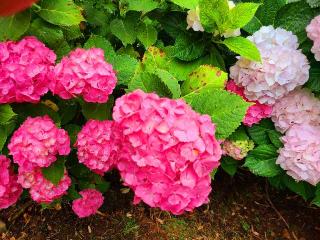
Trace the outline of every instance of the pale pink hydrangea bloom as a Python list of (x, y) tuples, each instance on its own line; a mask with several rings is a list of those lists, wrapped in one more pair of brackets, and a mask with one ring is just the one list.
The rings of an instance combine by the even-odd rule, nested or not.
[(281, 99), (277, 101), (273, 108), (272, 116), (272, 120), (275, 124), (276, 129), (283, 133), (295, 124), (301, 124), (320, 125), (320, 100), (316, 98), (312, 92), (306, 89), (297, 89)]
[(208, 115), (201, 115), (195, 112), (182, 100), (173, 100), (165, 98), (160, 98), (155, 94), (147, 94), (139, 89), (118, 99), (114, 108), (113, 116), (118, 128), (120, 141), (122, 147), (119, 151), (117, 166), (125, 184), (134, 190), (135, 196), (134, 203), (138, 204), (141, 200), (152, 207), (157, 207), (175, 214), (181, 214), (185, 211), (190, 211), (209, 201), (208, 196), (211, 191), (211, 182), (210, 173), (219, 166), (219, 162), (222, 152), (219, 144), (215, 137), (215, 127)]
[(102, 205), (104, 201), (104, 198), (101, 192), (98, 191), (93, 189), (85, 189), (78, 193), (83, 197), (73, 201), (72, 206), (72, 208), (75, 213), (79, 218), (83, 218), (88, 217), (95, 214)]
[(248, 155), (249, 151), (253, 150), (254, 146), (254, 142), (251, 140), (239, 140), (235, 141), (229, 140), (227, 140), (222, 143), (222, 147), (223, 155), (226, 155), (231, 157), (236, 160), (242, 160)]
[(102, 174), (106, 172), (112, 168), (115, 162), (116, 145), (114, 140), (113, 133), (115, 130), (113, 121), (107, 121), (89, 120), (84, 126), (77, 136), (77, 141), (75, 145), (78, 150), (78, 156), (79, 162), (84, 164), (90, 169), (94, 171)]
[(70, 138), (65, 130), (57, 128), (53, 121), (47, 116), (32, 118), (28, 117), (26, 121), (15, 131), (9, 143), (8, 147), (15, 163), (24, 168), (40, 167), (47, 167), (57, 160), (56, 155), (68, 155), (70, 152)]
[(54, 72), (55, 78), (54, 83), (51, 89), (53, 93), (58, 95), (64, 99), (69, 99), (81, 96), (87, 102), (103, 103), (107, 102), (109, 97), (116, 85), (117, 81), (116, 75), (111, 64), (107, 63), (104, 58), (104, 52), (102, 49), (94, 48), (88, 50), (80, 49), (78, 48), (62, 59), (60, 63), (56, 65)]
[(307, 27), (306, 29), (308, 37), (315, 43), (311, 49), (311, 52), (315, 54), (315, 59), (318, 61), (320, 61), (320, 15), (314, 18)]
[(248, 37), (248, 39), (255, 43), (258, 47), (262, 47), (265, 49), (270, 49), (277, 46), (280, 46), (288, 48), (295, 50), (298, 49), (299, 44), (297, 36), (295, 35), (291, 32), (281, 28), (276, 28), (276, 29), (272, 26), (262, 26), (259, 31), (255, 32), (253, 35)]
[(271, 106), (265, 104), (261, 104), (257, 101), (250, 101), (245, 97), (244, 92), (244, 88), (242, 87), (237, 86), (233, 80), (229, 80), (227, 83), (226, 88), (229, 92), (232, 92), (242, 97), (245, 101), (254, 103), (254, 105), (250, 106), (247, 111), (246, 115), (243, 121), (244, 124), (251, 127), (254, 124), (259, 123), (262, 119), (267, 118), (271, 116), (272, 108)]
[(315, 185), (320, 182), (320, 136), (320, 126), (312, 126), (307, 124), (297, 125), (292, 126), (286, 133), (286, 134), (282, 139), (284, 146), (279, 152), (279, 156), (277, 162), (285, 171), (286, 169), (288, 175), (292, 176), (296, 181), (306, 181), (313, 185)]
[(10, 160), (3, 155), (0, 155), (0, 209), (5, 209), (16, 203), (20, 196), (22, 192), (22, 188), (17, 182), (17, 177), (10, 168)]
[[(280, 44), (283, 40), (278, 43), (277, 36), (275, 35), (273, 45), (270, 46), (270, 40), (263, 42), (260, 38), (261, 43), (257, 46), (260, 51), (262, 61), (261, 63), (248, 60), (240, 57), (236, 64), (230, 68), (230, 76), (238, 86), (245, 88), (244, 93), (247, 99), (251, 101), (258, 101), (262, 104), (274, 105), (275, 101), (283, 97), (293, 90), (297, 87), (302, 85), (308, 81), (310, 67), (307, 58), (298, 50)], [(291, 40), (292, 44), (287, 44), (292, 47), (294, 40)], [(290, 42), (290, 40), (286, 40), (285, 42)]]
[(39, 203), (44, 203), (49, 204), (56, 199), (57, 199), (68, 193), (67, 191), (71, 184), (71, 180), (66, 171), (65, 172), (63, 177), (57, 185), (55, 185), (45, 178), (42, 173), (41, 168), (37, 167), (30, 170), (26, 170), (20, 166), (18, 177), (18, 183), (20, 183), (23, 188), (30, 189), (30, 194), (32, 199)]
[(8, 41), (0, 43), (0, 103), (25, 102), (37, 103), (40, 99), (40, 97), (47, 93), (52, 80), (52, 75), (56, 57), (55, 53), (34, 37), (26, 37), (19, 42)]

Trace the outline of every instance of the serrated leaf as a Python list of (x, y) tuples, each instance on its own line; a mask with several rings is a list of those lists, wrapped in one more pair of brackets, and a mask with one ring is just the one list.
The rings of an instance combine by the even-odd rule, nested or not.
[(110, 27), (111, 31), (117, 38), (121, 40), (124, 46), (128, 45), (129, 44), (133, 44), (136, 40), (137, 35), (136, 31), (136, 27), (135, 22), (128, 18), (124, 18), (126, 19), (115, 19), (110, 23)]
[(245, 141), (250, 140), (249, 136), (247, 135), (245, 127), (242, 124), (240, 127), (236, 129), (236, 131), (231, 134), (228, 138), (228, 140), (235, 141)]
[(175, 99), (180, 97), (181, 95), (180, 85), (179, 84), (177, 79), (167, 71), (161, 69), (157, 69), (155, 72), (155, 75), (158, 76), (167, 88), (170, 91), (171, 95), (170, 97)]
[(291, 177), (285, 174), (284, 173), (282, 180), (286, 186), (288, 188), (292, 191), (301, 196), (304, 200), (308, 200), (314, 197), (314, 187), (309, 184), (305, 182), (297, 182)]
[(276, 148), (280, 148), (283, 147), (283, 143), (282, 143), (280, 138), (282, 137), (282, 134), (279, 132), (275, 130), (271, 130), (267, 131), (267, 133), (271, 142)]
[(174, 3), (179, 6), (183, 8), (190, 9), (194, 9), (198, 6), (199, 2), (199, 0), (170, 0)]
[(240, 4), (236, 4), (236, 6), (230, 10), (229, 16), (229, 20), (226, 25), (226, 29), (235, 29), (244, 27), (247, 24), (251, 21), (260, 5), (261, 4), (251, 3), (238, 3)]
[(26, 10), (26, 11), (7, 17), (0, 17), (0, 41), (11, 40), (17, 40), (28, 30), (30, 23), (31, 17), (30, 10)]
[(200, 14), (200, 19), (202, 24), (208, 32), (213, 32), (213, 31), (217, 26), (219, 30), (226, 21), (227, 21), (229, 12), (229, 8), (228, 1), (226, 0), (200, 0), (199, 2)]
[(57, 161), (56, 161), (50, 166), (46, 168), (42, 168), (42, 173), (45, 178), (49, 181), (55, 185), (58, 185), (62, 178), (63, 178), (65, 169), (65, 158), (61, 157), (59, 157)]
[(0, 105), (0, 125), (3, 125), (9, 123), (9, 121), (13, 119), (17, 114), (13, 111), (11, 106), (8, 104), (2, 105), (4, 104)]
[(71, 26), (80, 24), (81, 21), (85, 21), (81, 13), (81, 9), (71, 0), (54, 0), (56, 1), (48, 0), (42, 0), (39, 5), (40, 5), (41, 9), (38, 13), (38, 15), (48, 22), (54, 24), (54, 25), (65, 26)]
[(242, 28), (242, 29), (251, 34), (255, 33), (257, 31), (263, 26), (261, 22), (258, 18), (254, 16), (249, 23)]
[(182, 34), (177, 37), (174, 45), (171, 50), (171, 55), (183, 61), (191, 61), (196, 59), (200, 57), (203, 53), (205, 48), (205, 44), (200, 40), (193, 39), (184, 34)]
[(84, 45), (85, 50), (86, 49), (95, 48), (100, 48), (104, 50), (105, 58), (107, 62), (113, 63), (114, 59), (116, 56), (116, 54), (110, 42), (103, 37), (101, 36), (95, 35), (91, 35)]
[(206, 114), (210, 115), (214, 124), (216, 124), (216, 135), (218, 139), (225, 139), (229, 136), (240, 126), (248, 108), (252, 105), (244, 100), (239, 96), (234, 94), (231, 94), (225, 90), (221, 90), (209, 88), (204, 88), (199, 91), (184, 96), (184, 99), (192, 106), (194, 110), (202, 114)]
[(311, 90), (311, 91), (316, 92), (320, 92), (320, 65), (318, 62), (316, 63), (311, 64), (311, 66), (309, 74), (309, 79), (305, 86)]
[(277, 13), (280, 8), (286, 4), (286, 0), (263, 0), (261, 5), (256, 14), (256, 16), (259, 20), (264, 26), (273, 25), (274, 25), (275, 18)]
[(35, 36), (41, 41), (45, 43), (46, 45), (52, 49), (60, 48), (61, 47), (61, 43), (65, 41), (63, 31), (58, 27), (53, 25), (46, 22), (40, 18), (36, 18), (32, 23), (28, 31), (28, 34)]
[(256, 124), (251, 127), (247, 129), (250, 136), (254, 142), (258, 145), (270, 144), (271, 143), (268, 133), (270, 130), (274, 130), (274, 126), (270, 119), (264, 119), (258, 124)]
[(303, 42), (306, 38), (306, 33), (305, 29), (306, 27), (310, 22), (313, 18), (313, 12), (311, 8), (306, 2), (302, 1), (298, 2), (296, 2), (288, 4), (284, 6), (278, 11), (275, 19), (275, 23), (274, 23), (276, 27), (281, 27), (296, 34), (297, 34), (298, 37), (300, 42)]
[(260, 53), (256, 45), (249, 40), (245, 38), (241, 37), (231, 37), (224, 40), (223, 43), (225, 45), (232, 51), (247, 59), (259, 62), (261, 61), (261, 58)]
[(320, 7), (320, 0), (306, 0), (306, 2), (311, 6), (309, 7), (315, 8)]
[(84, 116), (87, 120), (93, 119), (98, 120), (103, 120), (112, 119), (112, 110), (114, 103), (114, 98), (111, 94), (107, 103), (100, 104), (94, 103), (89, 103), (82, 100), (80, 100), (81, 108), (82, 108), (82, 112)]
[(133, 76), (139, 64), (139, 62), (134, 58), (128, 55), (124, 54), (123, 54), (115, 57), (112, 62), (113, 64), (113, 66), (117, 73), (118, 84), (121, 84), (128, 85), (128, 84), (130, 80)]
[(157, 32), (155, 28), (151, 25), (143, 23), (142, 23), (138, 26), (137, 33), (137, 37), (140, 42), (147, 48), (154, 44), (157, 40)]
[(221, 161), (221, 166), (223, 170), (231, 176), (233, 176), (235, 175), (240, 164), (241, 163), (237, 160), (235, 160), (230, 157), (223, 157)]
[(228, 74), (213, 66), (207, 65), (202, 65), (190, 74), (186, 81), (183, 84), (181, 88), (182, 94), (183, 95), (185, 95), (210, 85), (214, 88), (223, 89), (225, 88), (225, 84), (228, 78)]
[(63, 33), (67, 41), (75, 40), (81, 38), (83, 38), (84, 37), (81, 31), (80, 26), (81, 25), (72, 25), (74, 26), (64, 27), (62, 25), (61, 29), (63, 30)]
[(246, 158), (244, 166), (245, 167), (249, 168), (250, 171), (256, 175), (266, 177), (273, 177), (279, 175), (282, 171), (279, 165), (276, 164), (276, 160), (278, 155), (277, 152), (277, 148), (272, 145), (261, 145), (250, 151), (247, 157)]
[(157, 1), (151, 0), (121, 0), (121, 3), (127, 4), (127, 11), (140, 11), (146, 13), (151, 11), (155, 9), (159, 6), (159, 3)]
[(0, 125), (0, 152), (1, 152), (10, 134), (14, 131), (16, 124), (14, 121), (11, 122), (5, 125)]

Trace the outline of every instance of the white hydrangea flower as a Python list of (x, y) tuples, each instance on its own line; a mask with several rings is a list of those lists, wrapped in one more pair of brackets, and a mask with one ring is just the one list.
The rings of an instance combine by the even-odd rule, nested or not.
[(189, 29), (191, 28), (195, 31), (199, 31), (203, 32), (204, 30), (204, 29), (200, 21), (200, 10), (198, 6), (195, 10), (190, 10), (188, 11), (187, 20), (188, 25), (187, 29)]

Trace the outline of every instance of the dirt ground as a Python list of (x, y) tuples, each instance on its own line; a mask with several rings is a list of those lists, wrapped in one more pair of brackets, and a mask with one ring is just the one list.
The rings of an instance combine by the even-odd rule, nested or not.
[(320, 209), (312, 206), (305, 202), (295, 195), (287, 192), (279, 192), (269, 187), (264, 180), (244, 173), (232, 178), (220, 172), (214, 183), (210, 204), (202, 207), (193, 212), (177, 217), (165, 212), (150, 208), (142, 204), (135, 206), (131, 204), (132, 192), (127, 193), (119, 188), (119, 183), (115, 182), (106, 195), (105, 205), (101, 208), (99, 214), (85, 219), (78, 219), (72, 212), (70, 205), (64, 204), (56, 209), (43, 209), (27, 199), (16, 206), (1, 212), (0, 217), (7, 224), (7, 231), (2, 234), (2, 240), (119, 240), (123, 239), (156, 240), (183, 240), (187, 239), (204, 240), (218, 240), (225, 239), (229, 240), (248, 239), (320, 240)]

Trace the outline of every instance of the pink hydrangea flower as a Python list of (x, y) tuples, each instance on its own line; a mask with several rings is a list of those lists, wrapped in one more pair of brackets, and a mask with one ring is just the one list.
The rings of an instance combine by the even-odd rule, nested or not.
[(80, 192), (79, 192), (82, 197), (82, 198), (74, 200), (72, 204), (72, 208), (73, 210), (79, 218), (84, 218), (95, 214), (102, 205), (104, 201), (104, 199), (103, 195), (99, 191), (92, 189), (87, 189)]
[(231, 157), (236, 160), (243, 160), (248, 154), (248, 152), (254, 149), (254, 142), (251, 140), (239, 140), (235, 141), (229, 140), (227, 140), (222, 143), (222, 147), (223, 155), (227, 155)]
[(56, 57), (55, 53), (34, 37), (26, 37), (19, 42), (15, 42), (9, 41), (0, 43), (0, 103), (25, 102), (37, 103), (40, 99), (40, 97), (47, 93), (52, 80), (52, 75)]
[(3, 155), (0, 155), (0, 209), (5, 209), (16, 203), (20, 196), (22, 192), (22, 188), (21, 187), (17, 182), (17, 177), (10, 168), (10, 160)]
[(318, 61), (320, 61), (320, 15), (314, 18), (307, 27), (306, 29), (308, 37), (315, 43), (311, 49), (311, 52), (315, 54), (315, 59)]
[(117, 81), (116, 75), (111, 64), (105, 62), (103, 49), (92, 48), (91, 50), (77, 49), (71, 52), (68, 56), (63, 58), (61, 62), (55, 67), (55, 80), (51, 90), (55, 94), (59, 95), (62, 99), (70, 99), (75, 97), (82, 96), (86, 102), (90, 102), (103, 103), (107, 102), (109, 97), (116, 85)]
[(276, 129), (283, 133), (295, 124), (301, 124), (320, 125), (320, 100), (316, 98), (312, 92), (306, 89), (299, 89), (290, 93), (283, 98), (277, 101), (273, 108), (272, 116), (272, 120), (275, 124)]
[[(309, 77), (309, 71), (310, 67), (306, 56), (301, 53), (301, 51), (293, 48), (295, 40), (278, 40), (278, 35), (274, 35), (274, 38), (264, 42), (260, 38), (257, 46), (260, 52), (262, 61), (261, 63), (247, 60), (247, 59), (240, 57), (236, 64), (230, 68), (230, 76), (235, 82), (239, 86), (244, 88), (244, 93), (247, 99), (251, 101), (257, 101), (263, 104), (273, 105), (276, 100), (280, 99), (299, 86), (301, 86), (307, 82)], [(283, 43), (290, 42), (288, 46)], [(271, 41), (273, 44), (269, 45)], [(251, 38), (254, 40), (257, 38)]]
[(320, 126), (312, 126), (307, 124), (297, 125), (292, 126), (286, 133), (286, 135), (281, 139), (284, 144), (284, 148), (280, 149), (279, 156), (277, 162), (283, 169), (287, 171), (287, 174), (293, 177), (297, 181), (306, 181), (313, 185), (315, 185), (320, 182), (320, 136)]
[(38, 167), (31, 170), (26, 170), (20, 167), (18, 177), (18, 183), (20, 183), (23, 188), (30, 189), (31, 198), (35, 201), (39, 203), (44, 203), (48, 204), (57, 199), (61, 197), (67, 193), (67, 191), (71, 184), (71, 180), (66, 171), (65, 172), (63, 177), (57, 185), (55, 185), (45, 178), (42, 173), (41, 168)]
[(14, 133), (8, 146), (10, 153), (13, 157), (14, 162), (18, 164), (20, 167), (29, 168), (38, 166), (41, 167), (47, 167), (57, 160), (56, 155), (68, 155), (70, 152), (70, 138), (65, 130), (57, 128), (53, 121), (47, 116), (42, 117), (28, 118)]
[(185, 211), (190, 211), (209, 201), (208, 196), (211, 191), (211, 182), (210, 173), (219, 166), (219, 162), (222, 152), (219, 144), (215, 137), (215, 127), (208, 115), (201, 115), (195, 112), (182, 100), (173, 100), (165, 98), (160, 98), (155, 94), (148, 94), (137, 90), (118, 99), (117, 99), (113, 114), (119, 133), (119, 141), (122, 145), (118, 153), (117, 166), (125, 184), (134, 190), (135, 196), (134, 204), (142, 201), (152, 207), (157, 207), (175, 214), (181, 214)]
[(254, 105), (250, 106), (247, 111), (246, 115), (243, 121), (244, 124), (251, 127), (254, 124), (259, 123), (262, 119), (267, 118), (271, 116), (272, 108), (271, 106), (265, 104), (261, 104), (257, 101), (250, 101), (245, 97), (244, 92), (244, 88), (237, 86), (233, 80), (229, 80), (227, 83), (226, 88), (229, 92), (232, 92), (242, 97), (245, 101), (254, 103)]
[(75, 145), (78, 149), (78, 158), (80, 163), (82, 163), (92, 170), (103, 174), (112, 168), (115, 162), (115, 157), (116, 147), (113, 135), (114, 127), (114, 123), (111, 121), (107, 121), (89, 120), (84, 126), (77, 136), (77, 141)]

